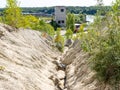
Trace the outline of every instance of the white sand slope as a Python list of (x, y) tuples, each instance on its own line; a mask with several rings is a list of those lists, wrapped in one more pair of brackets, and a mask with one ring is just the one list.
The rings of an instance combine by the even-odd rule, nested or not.
[(56, 87), (51, 79), (48, 78), (52, 76), (53, 74), (53, 77), (56, 73), (56, 65), (51, 62), (55, 60), (56, 60), (60, 53), (52, 48), (48, 43), (47, 39), (41, 37), (40, 32), (31, 30), (18, 30), (14, 31), (13, 28), (10, 27), (6, 25), (0, 24), (0, 31), (2, 34), (0, 38), (0, 67), (2, 67), (2, 69), (0, 69), (0, 90), (57, 90)]

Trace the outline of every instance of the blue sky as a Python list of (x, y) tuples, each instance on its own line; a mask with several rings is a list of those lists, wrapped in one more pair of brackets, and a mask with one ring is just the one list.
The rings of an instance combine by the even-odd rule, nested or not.
[[(20, 6), (23, 7), (41, 7), (48, 6), (46, 7), (53, 6), (59, 6), (57, 5), (61, 6), (59, 5), (66, 6), (92, 6), (96, 4), (96, 0), (17, 0), (20, 2)], [(0, 7), (5, 7), (6, 3), (6, 0), (0, 0)], [(111, 5), (111, 2), (116, 0), (103, 0), (105, 5)]]

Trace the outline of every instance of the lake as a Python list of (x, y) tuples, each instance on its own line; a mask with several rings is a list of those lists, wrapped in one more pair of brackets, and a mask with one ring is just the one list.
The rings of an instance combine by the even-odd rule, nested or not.
[[(86, 21), (91, 22), (93, 22), (95, 17), (94, 15), (86, 15)], [(73, 14), (76, 15), (80, 15), (78, 14)]]
[(93, 22), (95, 17), (94, 15), (86, 15), (86, 21), (91, 22)]

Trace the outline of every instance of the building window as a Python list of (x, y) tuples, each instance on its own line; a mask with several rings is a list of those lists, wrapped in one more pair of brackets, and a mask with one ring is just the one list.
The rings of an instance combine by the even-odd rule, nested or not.
[(64, 9), (61, 9), (61, 12), (64, 12)]
[(60, 21), (58, 21), (58, 24), (60, 24)]
[(62, 23), (64, 23), (64, 20), (62, 20)]

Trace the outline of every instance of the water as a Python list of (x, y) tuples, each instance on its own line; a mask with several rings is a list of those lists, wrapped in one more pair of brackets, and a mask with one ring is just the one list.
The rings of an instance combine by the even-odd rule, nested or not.
[[(93, 22), (95, 17), (94, 15), (86, 15), (86, 21), (91, 22)], [(78, 14), (73, 14), (76, 15), (80, 15)]]
[(91, 22), (93, 22), (95, 17), (94, 15), (86, 15), (86, 21)]

